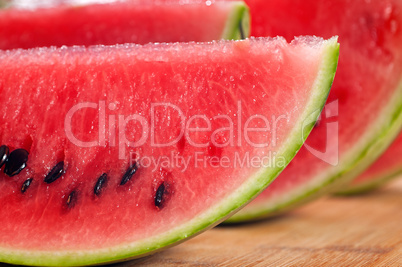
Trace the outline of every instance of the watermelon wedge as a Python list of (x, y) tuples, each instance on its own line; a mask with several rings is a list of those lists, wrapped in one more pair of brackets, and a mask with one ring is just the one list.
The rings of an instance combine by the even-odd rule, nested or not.
[(143, 44), (151, 42), (165, 42), (208, 41), (221, 39), (234, 39), (245, 38), (249, 36), (249, 16), (248, 9), (243, 2), (238, 1), (230, 2), (211, 3), (207, 4), (197, 1), (192, 1), (186, 4), (175, 3), (165, 4), (155, 1), (148, 1), (119, 1), (112, 3), (79, 5), (79, 6), (66, 4), (47, 7), (35, 6), (29, 9), (11, 8), (0, 10), (0, 49), (27, 48), (49, 46), (94, 45), (98, 44), (109, 45), (127, 43), (134, 43)]
[(339, 47), (336, 38), (325, 40), (313, 37), (299, 37), (289, 44), (282, 38), (264, 38), (206, 43), (190, 43), (80, 47), (46, 48), (0, 51), (0, 148), (0, 194), (2, 226), (0, 230), (0, 261), (14, 264), (71, 266), (103, 263), (144, 256), (180, 242), (226, 219), (263, 190), (283, 169), (294, 156), (313, 127), (328, 95), (336, 70)]
[(246, 0), (251, 12), (252, 36), (283, 36), (289, 40), (298, 35), (314, 35), (326, 37), (338, 34), (341, 47), (338, 71), (324, 112), (320, 122), (314, 130), (297, 156), (275, 182), (253, 202), (229, 220), (229, 222), (238, 222), (267, 217), (283, 212), (330, 191), (339, 190), (339, 186), (360, 174), (380, 155), (399, 133), (402, 122), (402, 2), (394, 0), (375, 1), (355, 0), (269, 0)]
[(375, 188), (383, 184), (392, 179), (396, 178), (402, 174), (402, 133), (397, 138), (387, 150), (373, 165), (362, 174), (352, 181), (347, 187), (343, 188), (338, 194), (356, 194), (366, 192)]

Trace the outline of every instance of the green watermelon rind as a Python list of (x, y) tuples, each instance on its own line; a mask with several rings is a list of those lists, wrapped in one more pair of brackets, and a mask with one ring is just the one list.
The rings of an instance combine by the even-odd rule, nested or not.
[(346, 195), (344, 196), (351, 195), (362, 194), (374, 190), (390, 181), (399, 177), (402, 175), (402, 167), (397, 167), (399, 168), (394, 168), (376, 176), (377, 177), (371, 177), (369, 181), (360, 183), (355, 185), (351, 184), (347, 187), (335, 193), (337, 195)]
[(237, 1), (239, 2), (233, 2), (233, 9), (230, 14), (226, 24), (221, 38), (228, 40), (235, 40), (247, 38), (250, 36), (251, 28), (250, 16), (250, 12), (248, 6), (243, 2)]
[[(338, 166), (345, 166), (327, 179), (318, 179), (308, 184), (303, 188), (298, 188), (298, 190), (287, 194), (287, 199), (283, 198), (273, 202), (265, 203), (248, 210), (244, 210), (236, 214), (224, 223), (243, 223), (249, 221), (254, 221), (276, 216), (285, 212), (293, 209), (324, 195), (340, 192), (343, 188), (347, 188), (348, 184), (355, 178), (362, 173), (383, 154), (400, 132), (402, 125), (402, 79), (396, 88), (395, 92), (386, 108), (383, 112), (373, 124), (373, 128), (379, 129), (379, 131), (368, 131), (360, 140), (366, 140), (370, 138), (371, 142), (363, 148), (359, 148), (360, 152), (358, 157), (353, 157), (354, 153), (350, 152), (348, 156), (344, 156), (344, 163), (340, 162)], [(349, 159), (351, 156), (354, 160)]]
[[(279, 174), (285, 168), (277, 166), (273, 168), (263, 168), (257, 173), (251, 176), (244, 184), (222, 201), (185, 224), (169, 231), (158, 235), (154, 237), (132, 243), (109, 248), (90, 251), (32, 251), (16, 250), (12, 251), (0, 248), (0, 261), (15, 264), (19, 264), (41, 266), (76, 266), (118, 262), (129, 259), (133, 259), (156, 253), (160, 250), (164, 249), (182, 242), (215, 226), (229, 217), (253, 199), (269, 185)], [(277, 155), (286, 158), (289, 162), (293, 158), (304, 143), (306, 134), (310, 133), (315, 123), (311, 123), (305, 126), (303, 119), (315, 113), (315, 121), (323, 108), (329, 93), (336, 71), (339, 54), (339, 45), (336, 37), (323, 42), (322, 59), (320, 69), (311, 92), (311, 96), (309, 101), (292, 131), (289, 135), (288, 141), (282, 146)]]

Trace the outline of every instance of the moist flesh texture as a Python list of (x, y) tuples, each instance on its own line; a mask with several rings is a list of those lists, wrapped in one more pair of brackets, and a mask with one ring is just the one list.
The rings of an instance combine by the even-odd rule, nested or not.
[(352, 181), (348, 186), (344, 187), (341, 191), (337, 192), (339, 194), (354, 194), (366, 192), (376, 188), (381, 185), (391, 180), (399, 177), (402, 173), (402, 135), (400, 134), (397, 138), (381, 157), (362, 174)]
[(236, 39), (249, 37), (249, 15), (248, 10), (244, 3), (239, 1), (214, 3), (208, 5), (204, 2), (192, 0), (184, 4), (169, 2), (164, 4), (159, 1), (118, 1), (107, 4), (96, 4), (74, 5), (68, 3), (45, 6), (37, 5), (30, 8), (12, 7), (0, 10), (0, 49), (29, 48), (47, 46), (98, 45), (96, 44), (109, 45), (129, 43), (145, 44), (151, 42), (199, 42), (223, 39)]
[(400, 49), (402, 42), (402, 10), (400, 1), (358, 1), (340, 0), (329, 1), (321, 0), (273, 0), (269, 1), (257, 0), (248, 0), (252, 19), (252, 36), (283, 36), (288, 39), (304, 34), (322, 36), (338, 35), (341, 46), (338, 71), (325, 109), (319, 122), (296, 157), (276, 181), (253, 202), (228, 221), (238, 222), (276, 215), (330, 191), (338, 191), (343, 184), (357, 176), (381, 154), (397, 135), (401, 127), (402, 91), (401, 79), (402, 75), (402, 54)]
[[(115, 261), (143, 256), (182, 241), (224, 220), (244, 205), (270, 183), (294, 156), (313, 126), (326, 100), (337, 67), (338, 45), (335, 38), (325, 41), (319, 38), (297, 38), (291, 45), (283, 39), (256, 39), (198, 44), (158, 44), (142, 46), (133, 45), (12, 50), (0, 52), (0, 130), (0, 144), (9, 146), (11, 152), (18, 148), (27, 150), (29, 154), (26, 168), (12, 178), (0, 172), (0, 193), (2, 226), (0, 230), (0, 261), (17, 264), (42, 265), (81, 265)], [(64, 167), (62, 176), (50, 183), (48, 174), (62, 162)], [(121, 181), (133, 163), (139, 164), (136, 172), (123, 186)], [(94, 189), (103, 173), (109, 177), (96, 195)], [(28, 179), (33, 179), (28, 188), (24, 187)], [(189, 130), (182, 136), (182, 128)]]

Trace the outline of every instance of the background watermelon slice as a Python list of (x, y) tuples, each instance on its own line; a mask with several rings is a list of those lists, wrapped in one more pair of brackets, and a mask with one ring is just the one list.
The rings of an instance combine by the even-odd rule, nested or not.
[[(290, 45), (283, 39), (257, 39), (208, 43), (103, 46), (87, 48), (82, 47), (0, 51), (0, 128), (1, 159), (8, 158), (0, 174), (0, 196), (2, 225), (0, 229), (0, 261), (17, 264), (42, 265), (76, 265), (93, 264), (143, 256), (186, 239), (220, 222), (244, 205), (270, 183), (293, 157), (312, 128), (329, 92), (337, 66), (338, 46), (335, 38), (326, 41), (311, 37), (295, 39)], [(183, 117), (189, 130), (182, 137)], [(238, 155), (242, 161), (248, 155), (243, 167), (235, 160)], [(178, 156), (188, 160), (188, 164), (175, 161)], [(166, 158), (171, 159), (170, 164), (164, 164)], [(265, 160), (256, 165), (255, 159)], [(197, 126), (203, 130), (190, 131)], [(152, 165), (152, 159), (161, 160)], [(269, 142), (267, 147), (257, 146)]]
[(341, 48), (338, 72), (321, 122), (317, 126), (297, 156), (281, 175), (269, 188), (247, 207), (230, 219), (231, 222), (236, 222), (270, 216), (282, 212), (331, 190), (336, 190), (336, 184), (354, 178), (372, 163), (385, 149), (397, 135), (401, 127), (402, 93), (402, 16), (401, 1), (389, 0), (380, 1), (350, 0), (269, 0), (246, 0), (251, 12), (253, 36), (285, 36), (288, 40), (298, 35), (314, 35), (326, 37), (338, 34)]
[(243, 2), (237, 1), (206, 4), (198, 1), (192, 1), (186, 4), (175, 3), (163, 4), (157, 1), (118, 1), (113, 3), (105, 4), (70, 5), (66, 4), (47, 7), (38, 7), (31, 9), (12, 8), (0, 10), (0, 49), (27, 48), (46, 46), (94, 45), (98, 44), (109, 45), (127, 43), (133, 43), (144, 44), (150, 42), (165, 42), (208, 41), (222, 39), (234, 39), (245, 38), (249, 36), (249, 16), (248, 9)]
[(348, 187), (344, 188), (338, 193), (343, 194), (353, 194), (365, 192), (373, 189), (381, 185), (390, 180), (398, 177), (402, 172), (402, 135), (400, 134), (397, 138), (382, 156), (368, 169), (362, 174), (352, 181)]

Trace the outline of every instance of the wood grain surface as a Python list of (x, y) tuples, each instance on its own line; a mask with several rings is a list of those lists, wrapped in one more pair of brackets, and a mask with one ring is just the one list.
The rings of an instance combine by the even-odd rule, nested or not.
[(124, 263), (114, 265), (114, 267), (148, 266), (402, 266), (402, 179), (398, 179), (390, 185), (369, 194), (351, 197), (333, 197), (320, 200), (298, 209), (284, 216), (278, 218), (255, 223), (233, 226), (219, 226), (198, 236), (180, 245), (149, 257)]
[[(219, 226), (202, 234), (195, 238), (175, 247), (145, 258), (112, 265), (114, 267), (151, 266), (320, 266), (402, 266), (402, 178), (385, 187), (369, 194), (351, 197), (333, 197), (321, 199), (278, 218), (247, 224), (232, 226)], [(3, 267), (8, 265), (0, 264)]]

